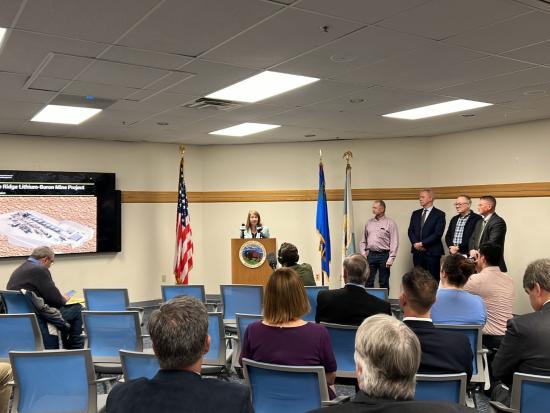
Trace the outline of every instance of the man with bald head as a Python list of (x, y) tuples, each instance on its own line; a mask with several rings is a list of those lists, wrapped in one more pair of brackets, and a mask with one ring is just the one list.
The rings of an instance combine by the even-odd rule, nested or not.
[(449, 227), (445, 236), (445, 241), (450, 254), (463, 254), (468, 255), (469, 251), (468, 244), (476, 226), (476, 224), (482, 217), (471, 210), (471, 198), (466, 195), (461, 195), (456, 198), (454, 205), (458, 214), (453, 217), (449, 223)]

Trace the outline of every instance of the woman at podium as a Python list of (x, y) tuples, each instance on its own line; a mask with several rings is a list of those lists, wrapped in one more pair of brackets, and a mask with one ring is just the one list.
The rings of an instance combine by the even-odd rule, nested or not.
[(254, 210), (250, 210), (247, 217), (246, 225), (241, 225), (241, 238), (269, 238), (269, 228), (262, 225), (260, 215), (258, 211)]

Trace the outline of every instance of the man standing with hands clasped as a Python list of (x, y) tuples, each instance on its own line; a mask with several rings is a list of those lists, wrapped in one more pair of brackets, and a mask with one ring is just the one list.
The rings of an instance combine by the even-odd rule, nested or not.
[(481, 216), (471, 211), (471, 198), (465, 195), (461, 195), (456, 198), (454, 205), (458, 214), (453, 217), (449, 223), (449, 227), (445, 236), (445, 241), (451, 255), (459, 253), (460, 254), (468, 255), (469, 250), (468, 245), (469, 240), (474, 231), (476, 224), (481, 218)]
[(369, 274), (365, 287), (370, 288), (374, 287), (374, 283), (377, 271), (379, 274), (379, 282), (380, 288), (389, 288), (390, 267), (392, 266), (397, 253), (399, 241), (397, 226), (394, 221), (385, 215), (386, 205), (383, 200), (375, 200), (372, 206), (373, 218), (369, 219), (365, 227), (362, 239), (360, 243), (360, 253), (367, 258), (369, 266)]

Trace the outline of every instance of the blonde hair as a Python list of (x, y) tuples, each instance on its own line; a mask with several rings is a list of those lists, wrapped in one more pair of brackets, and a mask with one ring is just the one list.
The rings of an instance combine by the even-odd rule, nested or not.
[(263, 306), (264, 308), (264, 320), (270, 324), (282, 324), (299, 318), (310, 311), (310, 304), (302, 281), (294, 270), (285, 267), (275, 270), (270, 276), (265, 289)]
[(257, 216), (258, 218), (257, 228), (259, 226), (263, 226), (261, 222), (261, 218), (259, 212), (255, 210), (250, 210), (248, 213), (246, 223), (246, 229), (249, 230), (250, 230), (250, 216), (253, 215)]

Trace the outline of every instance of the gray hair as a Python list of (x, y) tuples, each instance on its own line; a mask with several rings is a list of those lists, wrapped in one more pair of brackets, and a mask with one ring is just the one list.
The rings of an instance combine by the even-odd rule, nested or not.
[(463, 195), (460, 195), (456, 198), (463, 198), (467, 200), (468, 205), (470, 205), (471, 207), (472, 202), (471, 197), (467, 195), (461, 194)]
[(524, 289), (532, 290), (534, 287), (537, 282), (544, 291), (550, 292), (550, 259), (538, 259), (528, 265), (525, 271), (523, 279), (523, 285)]
[(343, 266), (349, 282), (357, 284), (365, 284), (368, 274), (369, 269), (367, 259), (359, 254), (353, 254), (344, 259)]
[(205, 305), (196, 298), (189, 296), (176, 297), (161, 305), (159, 309), (153, 312), (149, 319), (148, 330), (153, 344), (153, 348), (162, 369), (181, 369), (192, 365), (203, 356), (208, 335), (208, 314)]
[(40, 246), (42, 247), (38, 247), (33, 250), (30, 256), (31, 257), (38, 260), (40, 259), (47, 258), (53, 260), (53, 259), (55, 255), (54, 251), (50, 248), (46, 246)]
[(381, 200), (376, 200), (372, 203), (380, 205), (384, 210), (385, 212), (386, 208), (386, 204), (385, 201), (380, 199)]
[(356, 365), (361, 367), (361, 374), (357, 376), (360, 389), (370, 396), (376, 398), (413, 400), (415, 392), (415, 377), (421, 360), (421, 349), (419, 341), (415, 333), (402, 322), (388, 315), (378, 314), (365, 319), (357, 331), (355, 342), (355, 351), (354, 356)]
[(434, 198), (435, 200), (435, 194), (432, 188), (425, 188), (421, 190), (420, 190), (419, 194), (422, 193), (427, 193), (433, 201)]

